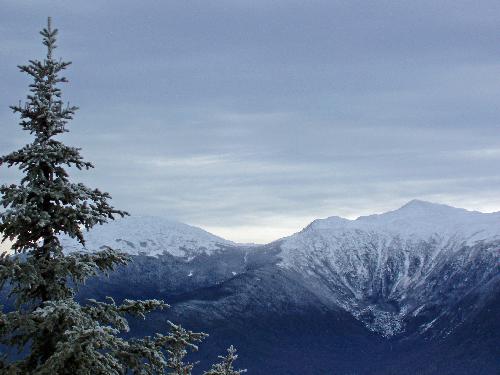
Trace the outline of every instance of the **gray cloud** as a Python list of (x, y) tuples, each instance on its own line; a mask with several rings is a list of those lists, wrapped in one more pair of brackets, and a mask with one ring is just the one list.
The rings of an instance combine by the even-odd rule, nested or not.
[[(72, 82), (65, 89), (65, 97), (81, 107), (65, 140), (83, 148), (83, 153), (98, 166), (94, 172), (76, 177), (113, 193), (115, 204), (137, 214), (164, 215), (204, 227), (233, 240), (264, 242), (293, 232), (318, 216), (341, 215), (353, 217), (394, 208), (415, 197), (483, 210), (499, 210), (500, 108), (500, 50), (498, 46), (500, 2), (492, 1), (397, 1), (377, 2), (355, 1), (174, 1), (120, 2), (0, 1), (0, 59), (0, 153), (5, 153), (29, 141), (6, 106), (25, 96), (28, 82), (14, 67), (44, 53), (37, 34), (49, 12), (60, 30), (58, 55), (75, 61), (66, 74)], [(16, 173), (3, 170), (1, 180), (14, 181)]]

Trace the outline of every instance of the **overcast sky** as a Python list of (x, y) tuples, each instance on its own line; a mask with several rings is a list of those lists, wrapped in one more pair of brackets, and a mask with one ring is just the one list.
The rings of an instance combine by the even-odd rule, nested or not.
[[(25, 97), (29, 81), (15, 66), (45, 55), (38, 33), (50, 15), (61, 32), (56, 56), (74, 61), (66, 75), (71, 82), (64, 86), (64, 98), (80, 108), (64, 141), (83, 148), (83, 155), (97, 166), (86, 174), (75, 173), (75, 178), (112, 193), (114, 205), (136, 215), (166, 216), (201, 227), (231, 240), (246, 242), (266, 242), (295, 232), (315, 218), (338, 215), (350, 218), (396, 208), (414, 197), (482, 211), (500, 211), (500, 1), (408, 1), (190, 0), (168, 1), (37, 1), (0, 0), (0, 154), (5, 154), (30, 141), (7, 106)], [(15, 172), (0, 169), (1, 182), (15, 180)]]

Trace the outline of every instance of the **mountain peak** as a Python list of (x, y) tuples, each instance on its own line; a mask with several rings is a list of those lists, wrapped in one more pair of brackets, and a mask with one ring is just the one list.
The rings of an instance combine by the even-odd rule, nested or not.
[(493, 236), (498, 237), (500, 233), (499, 227), (500, 219), (500, 213), (489, 214), (458, 208), (443, 204), (429, 202), (424, 200), (414, 199), (397, 209), (380, 214), (375, 214), (367, 216), (361, 216), (354, 220), (345, 219), (335, 216), (314, 221), (301, 232), (305, 232), (318, 230), (324, 233), (341, 233), (353, 231), (388, 233), (396, 234), (403, 237), (424, 238), (434, 235), (447, 237), (459, 233), (464, 239), (475, 241)]
[(450, 211), (448, 212), (455, 211), (453, 212), (462, 211), (467, 211), (467, 210), (450, 206), (445, 204), (441, 204), (417, 199), (413, 199), (395, 211), (430, 211), (434, 212), (439, 211)]
[[(133, 216), (114, 220), (102, 226), (97, 226), (85, 234), (86, 240), (86, 248), (90, 251), (96, 251), (104, 245), (119, 249), (132, 255), (141, 254), (155, 256), (167, 253), (174, 256), (190, 258), (200, 253), (205, 253), (209, 254), (226, 246), (234, 246), (234, 243), (212, 234), (202, 229), (169, 219), (159, 217)], [(74, 240), (67, 237), (62, 238), (63, 247), (71, 251), (85, 250)]]
[(339, 216), (332, 216), (325, 218), (321, 219), (317, 219), (312, 222), (307, 226), (303, 230), (307, 230), (310, 228), (322, 229), (329, 228), (333, 226), (340, 226), (345, 224), (349, 222), (350, 220), (343, 218)]
[(411, 200), (407, 203), (403, 205), (400, 209), (404, 208), (423, 207), (430, 207), (441, 206), (445, 206), (445, 205), (422, 200), (418, 199), (414, 199), (412, 200)]
[(381, 222), (399, 220), (408, 220), (413, 221), (417, 220), (434, 221), (443, 221), (445, 218), (454, 220), (468, 216), (486, 215), (476, 211), (470, 211), (462, 208), (458, 208), (444, 204), (430, 202), (418, 199), (414, 199), (397, 209), (379, 214), (364, 216), (359, 217), (356, 221), (367, 222), (373, 222), (377, 221)]

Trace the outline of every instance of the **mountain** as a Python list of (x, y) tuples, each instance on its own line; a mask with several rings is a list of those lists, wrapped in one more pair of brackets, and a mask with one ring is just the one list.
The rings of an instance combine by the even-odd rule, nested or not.
[(219, 251), (225, 247), (234, 245), (234, 243), (211, 234), (199, 228), (178, 222), (158, 217), (139, 217), (133, 216), (112, 221), (104, 226), (94, 227), (86, 236), (86, 248), (82, 247), (77, 241), (65, 236), (60, 240), (67, 251), (92, 251), (97, 250), (104, 246), (116, 247), (129, 254), (134, 255), (157, 256), (167, 253), (173, 256), (186, 258), (190, 259), (202, 253), (209, 254)]
[(364, 323), (368, 328), (387, 337), (403, 332), (408, 321), (423, 318), (424, 322), (417, 328), (423, 333), (439, 319), (446, 317), (446, 308), (452, 308), (457, 299), (487, 284), (498, 275), (498, 268), (500, 236), (500, 213), (486, 214), (415, 200), (395, 211), (348, 220), (336, 217), (315, 221), (302, 231), (281, 241), (280, 245), (282, 258), (280, 265), (301, 274), (314, 291), (326, 302), (340, 306)]
[(167, 320), (178, 322), (190, 329), (209, 332), (210, 336), (194, 358), (204, 367), (230, 344), (236, 344), (240, 353), (239, 364), (253, 374), (342, 374), (384, 375), (391, 374), (455, 375), (500, 373), (500, 321), (500, 213), (486, 214), (415, 200), (394, 211), (350, 220), (337, 217), (316, 220), (299, 232), (266, 245), (254, 246), (235, 244), (197, 228), (163, 219), (131, 217), (95, 229), (88, 233), (87, 249), (83, 249), (69, 239), (62, 239), (67, 251), (91, 251), (105, 245), (120, 248), (134, 256), (129, 266), (120, 267), (108, 277), (89, 280), (79, 292), (78, 298), (103, 298), (109, 294), (118, 300), (125, 298), (162, 298), (171, 305), (171, 309), (153, 314), (149, 320), (133, 321), (132, 333), (150, 334), (165, 329)]

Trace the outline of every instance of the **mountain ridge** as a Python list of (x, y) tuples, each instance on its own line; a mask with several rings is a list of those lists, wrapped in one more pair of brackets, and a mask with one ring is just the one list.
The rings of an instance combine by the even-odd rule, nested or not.
[[(118, 243), (124, 247), (122, 250), (134, 254), (144, 253), (148, 255), (155, 256), (163, 253), (162, 246), (173, 256), (192, 256), (192, 250), (198, 247), (205, 248), (207, 253), (218, 250), (224, 246), (264, 246), (257, 244), (250, 244), (233, 242), (211, 233), (201, 228), (177, 221), (156, 216), (132, 216), (112, 221), (103, 226), (96, 227), (84, 234), (87, 240), (87, 245), (84, 249), (74, 241), (62, 236), (63, 245), (72, 251), (79, 250), (97, 250), (104, 245), (103, 240), (110, 241), (107, 245), (113, 247)], [(338, 216), (332, 216), (325, 218), (315, 219), (299, 232), (275, 240), (269, 243), (281, 242), (309, 228), (328, 229), (351, 227), (364, 229), (364, 226), (374, 227), (368, 229), (380, 229), (381, 225), (394, 226), (393, 231), (399, 230), (403, 234), (413, 231), (417, 234), (408, 221), (417, 218), (421, 219), (433, 215), (446, 219), (454, 215), (466, 218), (465, 223), (454, 231), (462, 230), (466, 227), (471, 232), (470, 223), (472, 218), (476, 219), (480, 217), (484, 219), (480, 225), (486, 226), (488, 223), (488, 231), (484, 233), (485, 237), (496, 234), (500, 236), (500, 230), (491, 227), (496, 225), (496, 219), (500, 220), (500, 212), (486, 213), (458, 208), (447, 205), (414, 199), (395, 210), (391, 210), (380, 214), (361, 216), (355, 219), (349, 219)], [(138, 236), (138, 229), (143, 230), (149, 227), (157, 228), (155, 230), (147, 229), (148, 235), (156, 235), (168, 232), (173, 234), (149, 251), (140, 244), (134, 243), (132, 235)], [(428, 228), (435, 228), (435, 231), (446, 229), (446, 226), (441, 226), (435, 221), (428, 225)], [(193, 245), (184, 250), (179, 247), (184, 244), (183, 240), (191, 240)], [(116, 238), (111, 238), (112, 230), (118, 230)], [(135, 246), (130, 246), (131, 242)]]
[[(131, 333), (150, 334), (160, 331), (168, 320), (180, 323), (188, 329), (206, 331), (211, 334), (203, 348), (207, 359), (222, 352), (231, 344), (237, 345), (243, 365), (256, 375), (269, 373), (293, 375), (333, 373), (347, 375), (402, 374), (409, 368), (426, 375), (446, 375), (491, 374), (500, 369), (495, 345), (500, 338), (500, 328), (494, 315), (500, 308), (500, 274), (497, 269), (500, 262), (500, 213), (486, 214), (417, 201), (393, 211), (352, 220), (339, 218), (315, 220), (299, 232), (265, 245), (251, 246), (230, 242), (200, 229), (168, 220), (132, 218), (102, 226), (107, 235), (89, 233), (88, 251), (99, 248), (99, 242), (130, 251), (133, 261), (126, 266), (120, 266), (107, 277), (91, 278), (78, 292), (78, 299), (113, 297), (117, 301), (127, 298), (154, 298), (166, 300), (172, 308), (151, 315), (150, 319), (133, 322)], [(411, 234), (399, 232), (412, 223), (418, 230)], [(422, 230), (414, 220), (431, 223)], [(140, 251), (142, 242), (151, 247), (150, 251)], [(452, 230), (440, 233), (440, 224)], [(396, 231), (387, 230), (395, 223)]]
[(396, 233), (404, 237), (412, 236), (417, 237), (422, 237), (434, 234), (443, 234), (450, 235), (460, 232), (467, 235), (469, 241), (474, 241), (495, 236), (500, 237), (500, 212), (484, 213), (477, 211), (471, 211), (442, 204), (428, 202), (420, 200), (412, 200), (399, 208), (379, 214), (361, 216), (353, 220), (335, 216), (328, 217), (324, 219), (317, 219), (304, 228), (301, 232), (309, 228), (330, 230), (351, 229), (358, 229), (372, 231), (382, 230), (387, 232)]

